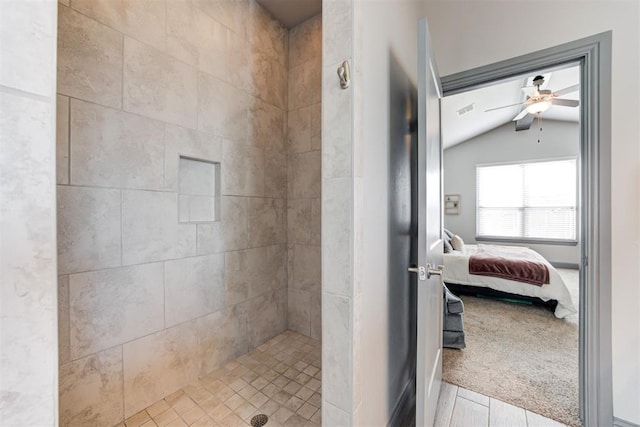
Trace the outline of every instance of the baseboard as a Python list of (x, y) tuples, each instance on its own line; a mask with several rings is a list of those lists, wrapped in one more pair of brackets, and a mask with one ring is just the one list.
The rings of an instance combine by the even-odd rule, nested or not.
[(557, 262), (550, 262), (553, 267), (558, 268), (571, 269), (578, 270), (579, 268), (579, 264), (575, 263)]
[(415, 394), (416, 390), (415, 385), (415, 372), (407, 382), (400, 397), (397, 402), (387, 425), (389, 427), (403, 426), (407, 419), (413, 419), (411, 412), (415, 407), (416, 396)]
[(614, 424), (613, 422), (614, 427), (640, 427), (640, 425), (630, 422), (614, 417)]

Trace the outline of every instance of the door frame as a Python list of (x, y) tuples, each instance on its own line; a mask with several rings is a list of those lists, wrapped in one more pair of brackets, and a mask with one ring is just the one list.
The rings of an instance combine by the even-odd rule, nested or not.
[(496, 81), (528, 73), (534, 70), (560, 68), (570, 63), (580, 62), (581, 68), (580, 95), (582, 104), (580, 120), (580, 196), (581, 206), (579, 228), (581, 249), (580, 280), (579, 357), (580, 413), (586, 427), (613, 424), (612, 369), (611, 270), (611, 67), (612, 35), (609, 31), (575, 41), (495, 63), (446, 76), (441, 79), (444, 96), (450, 95), (490, 85)]

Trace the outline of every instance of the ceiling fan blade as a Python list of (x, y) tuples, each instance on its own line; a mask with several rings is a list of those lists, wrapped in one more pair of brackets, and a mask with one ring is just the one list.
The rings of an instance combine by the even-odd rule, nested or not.
[(555, 98), (550, 101), (554, 105), (570, 107), (576, 107), (580, 104), (578, 100), (574, 100), (564, 99)]
[(577, 85), (570, 86), (563, 89), (557, 90), (559, 91), (555, 91), (552, 93), (556, 96), (560, 96), (577, 91), (578, 91), (580, 86), (579, 84), (575, 84)]
[(495, 111), (496, 110), (510, 107), (517, 106), (524, 104), (525, 103), (519, 102), (521, 103), (512, 104), (499, 107), (497, 107), (485, 110), (485, 112)]
[(528, 130), (531, 126), (536, 116), (532, 114), (528, 114), (521, 119), (516, 121), (515, 124), (515, 130), (516, 132), (524, 130)]
[(512, 119), (512, 121), (518, 121), (522, 119), (528, 114), (529, 114), (527, 110), (525, 109), (523, 109), (517, 116)]

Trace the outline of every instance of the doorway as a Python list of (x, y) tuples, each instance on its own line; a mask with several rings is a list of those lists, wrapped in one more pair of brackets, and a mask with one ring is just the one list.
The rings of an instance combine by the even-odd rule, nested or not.
[(611, 33), (604, 33), (541, 51), (442, 78), (443, 91), (446, 96), (489, 85), (496, 81), (524, 74), (531, 70), (561, 67), (572, 62), (580, 63), (582, 71), (580, 80), (582, 107), (580, 121), (580, 142), (579, 157), (582, 167), (580, 172), (581, 190), (579, 198), (582, 206), (579, 222), (579, 233), (582, 243), (580, 254), (580, 307), (584, 307), (579, 318), (579, 337), (580, 409), (582, 420), (585, 426), (610, 424), (613, 419), (611, 377), (611, 259), (609, 230), (610, 226), (610, 197), (608, 189), (610, 185), (610, 115), (604, 113), (610, 111)]
[[(579, 81), (580, 64), (569, 64), (563, 68), (551, 70), (531, 70), (527, 75), (442, 98), (444, 218), (445, 233), (458, 236), (463, 246), (445, 246), (443, 279), (448, 290), (464, 302), (464, 314), (446, 314), (444, 332), (443, 374), (443, 381), (569, 425), (581, 425), (579, 413), (578, 314), (580, 240), (578, 230), (579, 205), (578, 154), (580, 135)], [(531, 259), (540, 270), (548, 273), (548, 280), (537, 282), (526, 275), (514, 274), (503, 276), (471, 274), (470, 270), (483, 257), (489, 257), (492, 269), (503, 266), (494, 258), (498, 254), (512, 260)], [(528, 109), (548, 107), (544, 112), (531, 114)], [(488, 398), (470, 406), (485, 404), (491, 406)], [(463, 335), (467, 346), (456, 340)], [(519, 410), (520, 417), (525, 418), (525, 410)]]

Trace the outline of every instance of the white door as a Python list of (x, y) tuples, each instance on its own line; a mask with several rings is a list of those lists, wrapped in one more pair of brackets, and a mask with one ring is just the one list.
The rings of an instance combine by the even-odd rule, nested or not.
[(443, 288), (441, 276), (441, 266), (443, 258), (442, 223), (442, 154), (440, 126), (440, 100), (442, 92), (432, 52), (426, 18), (419, 22), (418, 41), (418, 199), (418, 272), (417, 359), (416, 426), (433, 426), (442, 376), (442, 346)]

